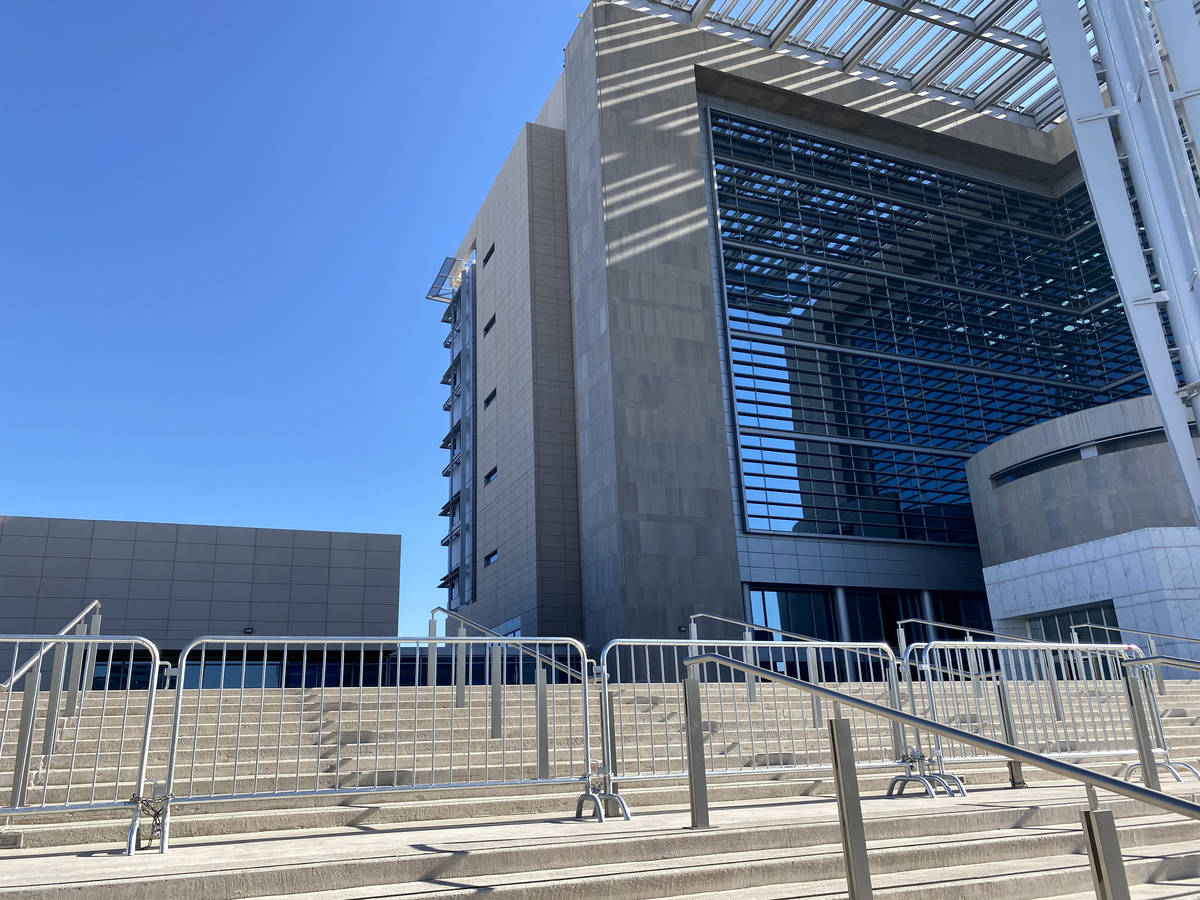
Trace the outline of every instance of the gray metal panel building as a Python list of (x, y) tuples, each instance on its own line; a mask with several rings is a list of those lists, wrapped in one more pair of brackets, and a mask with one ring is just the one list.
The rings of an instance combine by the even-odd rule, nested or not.
[(134, 634), (153, 639), (164, 652), (178, 649), (201, 634), (243, 634), (248, 628), (258, 635), (395, 635), (397, 627), (401, 536), (395, 535), (98, 520), (0, 516), (0, 633), (55, 633), (90, 600), (102, 601), (104, 633)]

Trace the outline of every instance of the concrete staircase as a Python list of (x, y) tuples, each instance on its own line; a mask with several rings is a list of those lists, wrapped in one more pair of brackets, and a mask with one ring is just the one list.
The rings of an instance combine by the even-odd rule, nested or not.
[[(297, 692), (255, 692), (242, 701), (184, 696), (183, 768), (196, 758), (198, 774), (180, 771), (176, 790), (206, 787), (220, 793), (295, 786), (360, 787), (359, 794), (226, 800), (173, 807), (171, 852), (126, 858), (109, 852), (123, 844), (129, 811), (46, 812), (13, 820), (0, 856), (0, 896), (77, 896), (102, 891), (104, 897), (181, 896), (320, 896), (354, 898), (504, 892), (530, 896), (655, 896), (836, 897), (845, 893), (831, 775), (822, 770), (747, 772), (710, 779), (713, 830), (688, 831), (686, 780), (670, 777), (622, 784), (634, 821), (576, 821), (572, 815), (581, 789), (582, 728), (565, 729), (566, 712), (578, 699), (551, 685), (548, 702), (558, 724), (547, 743), (551, 772), (562, 783), (430, 789), (421, 785), (488, 773), (493, 781), (533, 776), (535, 725), (530, 698), (514, 688), (506, 699), (503, 737), (489, 738), (490, 715), (485, 688), (473, 688), (464, 710), (453, 707), (453, 688), (439, 688), (436, 704), (425, 688), (406, 699), (307, 690), (302, 711)], [(1003, 762), (987, 761), (954, 766), (972, 792), (966, 799), (881, 798), (895, 769), (859, 769), (876, 895), (883, 897), (1056, 897), (1089, 890), (1090, 878), (1078, 817), (1084, 791), (1025, 767), (1029, 789), (1011, 790)], [(78, 719), (62, 724), (57, 752), (33, 783), (31, 799), (63, 800), (94, 772), (122, 800), (131, 793), (140, 734), (129, 747), (104, 699), (91, 694)], [(1101, 797), (1117, 816), (1131, 883), (1162, 884), (1200, 878), (1200, 825), (1114, 797)], [(1174, 756), (1194, 763), (1200, 756), (1200, 683), (1172, 682), (1160, 704)], [(670, 696), (659, 702), (618, 696), (627, 714), (637, 710), (645, 724), (640, 747), (624, 747), (629, 759), (667, 771), (682, 750), (649, 736), (680, 719)], [(164, 782), (174, 695), (165, 691), (154, 714), (147, 779)], [(785, 734), (779, 712), (764, 701), (759, 746)], [(7, 796), (15, 735), (5, 734), (0, 749), (0, 790)], [(714, 729), (724, 761), (756, 756)], [(592, 755), (600, 755), (599, 701), (592, 697)], [(1119, 773), (1128, 759), (1086, 762), (1099, 771)], [(1165, 789), (1200, 795), (1200, 783), (1175, 784), (1164, 774)], [(793, 745), (818, 749), (820, 728)], [(407, 786), (404, 791), (374, 792), (390, 784)], [(869, 726), (855, 719), (860, 738)]]

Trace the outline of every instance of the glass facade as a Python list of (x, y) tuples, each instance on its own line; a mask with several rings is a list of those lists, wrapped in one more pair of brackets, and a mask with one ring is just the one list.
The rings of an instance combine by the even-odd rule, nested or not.
[(1116, 633), (1099, 628), (1089, 629), (1090, 624), (1112, 627), (1118, 626), (1114, 603), (1110, 600), (1095, 604), (1054, 611), (1027, 619), (1030, 635), (1033, 639), (1066, 643), (1072, 640), (1072, 627), (1077, 629), (1080, 642), (1109, 643), (1121, 637)]
[(747, 530), (969, 544), (976, 542), (964, 466), (967, 457), (1003, 436), (1065, 413), (1146, 392), (1145, 383), (1084, 185), (1055, 199), (711, 110), (713, 176), (719, 218), (730, 373)]

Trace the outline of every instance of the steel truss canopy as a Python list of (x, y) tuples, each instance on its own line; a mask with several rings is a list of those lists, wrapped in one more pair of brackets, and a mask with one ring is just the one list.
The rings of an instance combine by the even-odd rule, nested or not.
[[(623, 6), (671, 18), (732, 39), (745, 41), (878, 83), (1022, 125), (1048, 130), (1065, 121), (1063, 99), (1051, 64), (1037, 0), (749, 0), (618, 0)], [(1087, 31), (1094, 58), (1094, 38)]]

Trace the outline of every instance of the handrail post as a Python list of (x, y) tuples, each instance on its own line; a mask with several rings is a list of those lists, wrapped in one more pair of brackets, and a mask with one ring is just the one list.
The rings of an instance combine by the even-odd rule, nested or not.
[[(1166, 686), (1160, 663), (1153, 663), (1153, 669), (1155, 674), (1158, 694), (1162, 696), (1166, 694)], [(1149, 655), (1153, 657), (1158, 655), (1154, 638), (1148, 636), (1148, 643)]]
[(1140, 764), (1143, 784), (1150, 789), (1157, 791), (1161, 790), (1156, 761), (1150, 743), (1145, 709), (1138, 675), (1129, 668), (1125, 668), (1124, 679), (1131, 716), (1131, 723)]
[(504, 644), (492, 644), (490, 672), (491, 700), (490, 733), (491, 738), (496, 739), (503, 737), (504, 721)]
[[(69, 672), (68, 692), (65, 713), (68, 718), (72, 718), (78, 715), (79, 709), (81, 682), (83, 675), (83, 662), (86, 648), (77, 643), (72, 643), (69, 648), (71, 662)], [(81, 621), (75, 628), (74, 633), (77, 637), (86, 635), (87, 624)]]
[(539, 663), (536, 668), (535, 689), (536, 717), (536, 737), (537, 771), (539, 780), (549, 779), (549, 733), (547, 713), (547, 682), (546, 669)]
[(53, 752), (55, 745), (61, 698), (61, 690), (66, 668), (66, 646), (60, 642), (55, 645), (51, 670), (50, 683), (48, 687), (48, 701), (42, 745), (42, 755), (47, 758), (47, 770), (49, 767), (49, 758)]
[(829, 729), (836, 789), (839, 821), (844, 858), (848, 893), (851, 900), (870, 900), (873, 896), (860, 796), (853, 751), (853, 745), (849, 720), (839, 717), (829, 720)]
[[(455, 684), (455, 706), (462, 709), (466, 704), (466, 643), (459, 642), (455, 650), (454, 680)], [(458, 629), (457, 637), (462, 638), (466, 637), (466, 627), (461, 623)]]
[(427, 653), (427, 685), (431, 687), (436, 687), (437, 663), (437, 623), (435, 618), (431, 617), (428, 626), (428, 631), (430, 640)]
[[(979, 670), (980, 668), (977, 653), (974, 649), (969, 649), (967, 653), (968, 672), (972, 683), (974, 693), (977, 699), (982, 699), (983, 695), (983, 688)], [(973, 644), (974, 640), (972, 634), (966, 634), (965, 643)]]
[[(810, 646), (806, 651), (808, 667), (808, 680), (817, 683), (821, 682), (817, 650)], [(819, 728), (822, 720), (822, 705), (821, 698), (814, 693), (811, 697), (812, 719), (814, 728)]]
[[(747, 700), (752, 703), (755, 699), (755, 691), (756, 677), (752, 674), (746, 673), (746, 682)], [(743, 649), (743, 660), (748, 665), (754, 665), (753, 657), (754, 653), (753, 648), (747, 644)], [(753, 641), (753, 632), (747, 627), (743, 632), (743, 640), (747, 642)]]
[[(902, 760), (907, 754), (904, 724), (894, 719), (890, 721), (893, 745), (893, 759), (897, 761)], [(897, 674), (895, 666), (887, 666), (887, 675), (889, 698), (893, 709), (900, 712), (902, 704)]]
[(699, 686), (699, 680), (690, 671), (683, 681), (687, 738), (687, 755), (688, 779), (691, 819), (691, 829), (705, 829), (710, 827), (703, 728)]
[(41, 666), (38, 662), (25, 676), (26, 680), (23, 695), (18, 739), (14, 755), (14, 764), (10, 806), (14, 808), (22, 807), (25, 801), (30, 765), (32, 742), (33, 723), (36, 709), (41, 675)]
[(897, 643), (899, 654), (902, 658), (907, 650), (907, 644), (905, 628), (902, 624), (897, 624)]
[[(1096, 897), (1100, 900), (1130, 900), (1129, 888), (1112, 811), (1099, 809), (1093, 803), (1090, 809), (1082, 811), (1081, 817)], [(1090, 795), (1094, 796), (1094, 791), (1089, 791)]]
[(1059, 680), (1053, 652), (1044, 654), (1047, 664), (1047, 677), (1051, 694), (1051, 699), (1056, 722), (1064, 722), (1064, 711)]
[[(90, 689), (95, 671), (97, 647), (99, 643), (89, 641), (84, 655), (83, 672), (81, 691), (81, 698), (85, 698)], [(102, 618), (101, 609), (98, 607), (89, 620), (87, 634), (93, 637), (100, 635)]]
[[(1007, 679), (1002, 673), (996, 681), (1003, 733), (1005, 742), (1012, 746), (1018, 746), (1015, 723)], [(1024, 778), (1021, 762), (1014, 760), (1009, 760), (1007, 766), (1009, 774), (1010, 786), (1014, 788), (1020, 788), (1028, 786)]]

